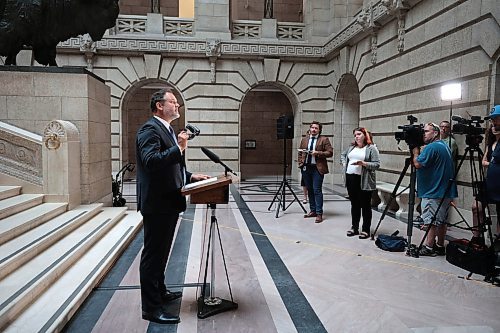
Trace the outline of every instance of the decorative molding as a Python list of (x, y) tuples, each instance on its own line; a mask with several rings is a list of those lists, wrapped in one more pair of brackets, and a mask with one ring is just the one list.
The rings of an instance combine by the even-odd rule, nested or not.
[(80, 37), (80, 51), (83, 52), (86, 60), (87, 65), (87, 69), (92, 72), (93, 72), (93, 66), (94, 58), (96, 54), (97, 46), (96, 48), (96, 43), (94, 42), (89, 34), (86, 34)]
[(163, 24), (163, 28), (164, 34), (170, 36), (174, 35), (179, 36), (192, 36), (194, 33), (194, 20), (190, 19), (170, 18), (164, 17)]
[(373, 32), (370, 39), (371, 58), (371, 62), (373, 66), (374, 65), (377, 63), (377, 41), (378, 37), (377, 32)]
[(405, 25), (406, 13), (400, 13), (398, 16), (398, 43), (397, 48), (399, 53), (402, 53), (404, 50), (405, 29)]
[(50, 122), (45, 128), (44, 131), (43, 140), (47, 149), (52, 150), (56, 150), (60, 147), (61, 143), (61, 139), (66, 136), (66, 132), (64, 128), (61, 123), (55, 120)]
[(405, 0), (381, 0), (381, 4), (388, 10), (389, 15), (393, 16), (397, 18), (398, 36), (398, 43), (397, 48), (399, 53), (403, 52), (404, 48), (405, 28), (406, 14), (410, 7)]
[[(408, 0), (381, 0), (377, 2), (371, 0), (366, 8), (360, 11), (348, 25), (323, 45), (319, 44), (301, 42), (300, 36), (304, 37), (305, 25), (289, 23), (278, 23), (278, 34), (280, 39), (276, 42), (255, 40), (261, 38), (261, 21), (239, 20), (232, 21), (233, 27), (232, 33), (234, 40), (220, 42), (220, 50), (225, 55), (233, 56), (252, 57), (261, 55), (281, 57), (289, 57), (310, 58), (315, 60), (326, 57), (339, 50), (354, 38), (371, 37), (381, 25), (377, 22), (384, 20), (390, 15), (399, 15), (398, 30), (398, 49), (401, 53), (404, 48), (404, 16), (410, 6)], [(184, 55), (197, 55), (201, 56), (206, 54), (206, 40), (201, 40), (189, 34), (191, 21), (177, 18), (164, 18), (164, 22), (170, 22), (176, 25), (185, 25), (185, 28), (172, 28), (171, 32), (164, 31), (169, 38), (160, 39), (148, 35), (145, 31), (146, 16), (120, 15), (116, 27), (109, 29), (107, 34), (99, 41), (95, 43), (97, 51), (117, 52), (136, 52), (177, 53)], [(65, 49), (79, 49), (81, 44), (79, 38), (72, 38), (57, 45), (61, 51)]]
[(216, 81), (216, 63), (217, 59), (221, 54), (220, 46), (221, 42), (219, 39), (207, 39), (206, 44), (206, 55), (209, 59), (210, 65), (210, 73), (211, 83), (215, 83)]
[(42, 149), (41, 142), (37, 142), (4, 130), (0, 130), (0, 171), (5, 174), (18, 178), (23, 179), (31, 183), (39, 185), (43, 185), (42, 172)]
[(262, 25), (261, 21), (241, 20), (234, 20), (233, 23), (232, 34), (233, 38), (257, 39), (261, 39), (261, 33)]
[(278, 22), (277, 32), (278, 36), (278, 39), (291, 40), (304, 40), (305, 26), (303, 23), (292, 23), (294, 22), (286, 23), (280, 23)]

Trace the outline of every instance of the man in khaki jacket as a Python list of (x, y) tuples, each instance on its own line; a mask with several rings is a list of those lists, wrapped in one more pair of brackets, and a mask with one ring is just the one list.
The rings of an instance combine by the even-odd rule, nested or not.
[(308, 190), (308, 195), (310, 208), (310, 212), (304, 216), (305, 218), (314, 217), (317, 224), (323, 222), (323, 198), (322, 187), (324, 175), (329, 173), (327, 162), (327, 158), (333, 157), (333, 148), (328, 138), (321, 135), (322, 127), (321, 123), (314, 121), (309, 126), (310, 135), (303, 138), (300, 144), (298, 158), (298, 163), (301, 170), (303, 180)]

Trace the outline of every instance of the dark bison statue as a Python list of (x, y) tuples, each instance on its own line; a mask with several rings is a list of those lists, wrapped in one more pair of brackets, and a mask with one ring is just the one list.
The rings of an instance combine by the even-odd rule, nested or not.
[(67, 39), (88, 33), (94, 41), (100, 40), (107, 29), (114, 26), (119, 13), (118, 0), (0, 0), (0, 55), (6, 56), (5, 65), (15, 65), (17, 55), (23, 47), (32, 47), (34, 59), (39, 63), (43, 65), (57, 66), (56, 61), (56, 47), (58, 43)]

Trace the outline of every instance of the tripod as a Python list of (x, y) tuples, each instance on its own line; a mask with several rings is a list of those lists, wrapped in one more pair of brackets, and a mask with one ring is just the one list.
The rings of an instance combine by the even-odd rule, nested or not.
[[(211, 219), (206, 256), (204, 275), (204, 279), (201, 294), (198, 300), (198, 318), (203, 319), (216, 314), (238, 308), (238, 304), (234, 302), (231, 287), (229, 280), (225, 258), (218, 224), (215, 212), (216, 208), (216, 204), (208, 204), (207, 206), (211, 208)], [(215, 296), (215, 257), (214, 252), (215, 244), (215, 235), (216, 231), (219, 240), (219, 244), (223, 261), (226, 278), (228, 285), (231, 300), (226, 300)], [(211, 274), (210, 281), (210, 286), (208, 296), (206, 291), (208, 285), (207, 281), (209, 262), (210, 260), (210, 270)]]
[[(305, 209), (297, 196), (291, 187), (286, 176), (287, 163), (286, 144), (287, 139), (285, 137), (283, 140), (283, 177), (279, 187), (269, 207), (268, 208), (268, 212), (276, 200), (278, 200), (278, 203), (275, 217), (278, 218), (280, 208), (282, 208), (283, 212), (289, 207), (294, 203), (293, 202), (297, 201), (304, 212), (307, 213), (306, 209)], [(286, 207), (286, 191), (287, 187), (289, 191), (290, 191), (294, 198)]]
[[(395, 187), (385, 208), (374, 231), (371, 235), (371, 239), (374, 240), (374, 237), (392, 202), (396, 197), (405, 191), (409, 188), (409, 208), (408, 213), (407, 236), (407, 240), (408, 244), (411, 244), (412, 231), (413, 225), (413, 218), (415, 199), (415, 195), (416, 173), (415, 167), (412, 162), (413, 160), (413, 154), (411, 146), (410, 149), (410, 157), (405, 158), (405, 166), (401, 172)], [(410, 167), (410, 185), (398, 193), (398, 190), (403, 179), (409, 167)], [(410, 246), (406, 252), (410, 251)]]
[[(436, 216), (440, 209), (447, 195), (451, 189), (452, 184), (456, 182), (458, 173), (466, 158), (469, 157), (470, 171), (473, 193), (477, 206), (480, 201), (482, 201), (481, 208), (482, 206), (481, 212), (477, 212), (477, 215), (481, 214), (483, 218), (477, 228), (481, 235), (486, 231), (492, 245), (493, 243), (493, 237), (491, 229), (491, 218), (484, 188), (484, 171), (481, 165), (481, 162), (483, 158), (483, 153), (479, 146), (482, 141), (482, 136), (478, 135), (466, 134), (466, 142), (467, 146), (463, 155), (455, 171), (453, 179), (449, 180), (447, 188), (444, 195), (441, 199), (435, 213), (432, 217), (431, 222), (426, 231), (419, 245), (411, 255), (418, 258), (420, 249), (422, 248), (424, 242), (427, 237), (432, 225), (436, 222)], [(475, 156), (475, 152), (477, 155), (478, 167), (474, 164)], [(472, 230), (476, 227), (468, 227), (467, 229)], [(481, 200), (477, 200), (479, 196)], [(480, 220), (478, 215), (478, 221)]]

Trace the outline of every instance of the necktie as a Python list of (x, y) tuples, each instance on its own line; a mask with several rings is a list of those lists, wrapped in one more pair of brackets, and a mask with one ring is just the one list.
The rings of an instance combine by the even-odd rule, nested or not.
[(175, 135), (174, 131), (172, 127), (169, 127), (168, 130), (169, 133), (174, 140), (174, 141), (177, 145), (177, 139)]
[[(316, 137), (312, 137), (311, 142), (309, 146), (309, 151), (313, 151), (314, 150)], [(308, 154), (307, 160), (306, 164), (309, 165), (311, 165), (312, 159), (312, 154)]]

